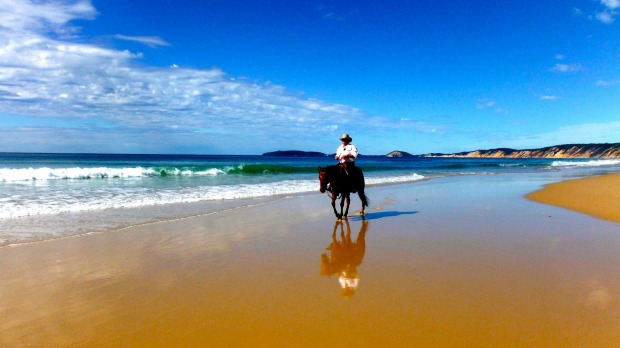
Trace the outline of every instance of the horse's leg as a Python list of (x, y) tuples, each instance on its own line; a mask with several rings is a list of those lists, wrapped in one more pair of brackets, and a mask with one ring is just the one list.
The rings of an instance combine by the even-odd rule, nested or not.
[(365, 213), (365, 207), (369, 206), (368, 205), (368, 199), (365, 194), (364, 190), (364, 186), (366, 186), (362, 184), (358, 191), (358, 196), (359, 196), (362, 203), (362, 209), (360, 214), (362, 218), (363, 219), (364, 219)]
[(344, 215), (343, 212), (345, 200), (345, 196), (344, 192), (341, 196), (340, 205), (340, 217), (346, 217), (346, 212)]
[(346, 218), (348, 216), (348, 212), (350, 204), (350, 194), (347, 194), (346, 197), (346, 209), (344, 213), (344, 217)]
[(334, 212), (337, 219), (338, 220), (342, 219), (341, 218), (341, 217), (338, 213), (336, 209), (336, 205), (335, 201), (336, 199), (336, 195), (333, 191), (332, 193), (332, 200), (331, 204)]

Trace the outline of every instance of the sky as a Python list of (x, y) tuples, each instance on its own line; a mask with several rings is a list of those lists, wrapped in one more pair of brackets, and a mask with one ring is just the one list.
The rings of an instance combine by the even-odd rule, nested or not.
[(455, 152), (503, 147), (528, 149), (562, 144), (620, 142), (620, 0), (425, 1), (265, 0), (77, 0), (0, 0), (0, 152), (164, 153), (169, 154), (256, 154), (279, 150), (334, 152), (343, 133), (349, 133), (362, 154), (381, 155), (397, 149), (414, 154)]

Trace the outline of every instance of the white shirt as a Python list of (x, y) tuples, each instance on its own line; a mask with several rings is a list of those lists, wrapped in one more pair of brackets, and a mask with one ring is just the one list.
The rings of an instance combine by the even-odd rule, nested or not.
[(340, 163), (350, 162), (354, 162), (356, 158), (358, 155), (358, 151), (354, 144), (349, 144), (345, 146), (344, 145), (340, 145), (337, 150), (336, 155), (339, 158), (343, 155), (352, 155), (353, 157), (354, 158), (346, 157), (348, 158), (339, 159), (339, 164)]

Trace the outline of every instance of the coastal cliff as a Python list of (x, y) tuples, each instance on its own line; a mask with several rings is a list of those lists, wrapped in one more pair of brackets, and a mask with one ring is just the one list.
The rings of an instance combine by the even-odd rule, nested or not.
[(432, 153), (421, 155), (421, 157), (441, 157), (464, 158), (620, 158), (620, 143), (615, 143), (611, 144), (606, 143), (602, 144), (575, 144), (559, 145), (536, 149), (518, 150), (507, 148), (502, 148), (464, 152), (450, 154)]

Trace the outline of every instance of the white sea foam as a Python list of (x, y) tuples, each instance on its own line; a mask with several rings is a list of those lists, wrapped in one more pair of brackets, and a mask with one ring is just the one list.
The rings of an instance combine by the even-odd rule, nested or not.
[[(52, 196), (40, 197), (36, 200), (5, 199), (0, 202), (0, 219), (12, 219), (31, 216), (48, 215), (94, 211), (109, 209), (135, 208), (176, 203), (188, 203), (204, 201), (242, 199), (281, 196), (318, 191), (319, 183), (315, 180), (286, 180), (271, 183), (207, 186), (162, 189), (102, 190), (86, 194), (82, 191), (63, 191)], [(367, 185), (374, 185), (422, 180), (424, 176), (416, 174), (390, 177), (370, 177), (366, 178)]]
[(393, 183), (406, 182), (416, 181), (424, 179), (425, 177), (421, 175), (413, 173), (409, 175), (393, 176), (383, 177), (366, 177), (365, 181), (367, 185), (373, 185)]
[(524, 163), (500, 163), (499, 166), (502, 167), (526, 167), (528, 166)]
[(6, 169), (0, 169), (0, 181), (6, 182), (44, 180), (67, 179), (79, 179), (102, 178), (124, 178), (152, 176), (160, 174), (151, 169), (138, 167), (130, 168), (109, 168), (105, 167), (85, 168), (76, 167), (72, 168), (50, 168), (45, 167), (41, 168)]
[(551, 167), (586, 167), (590, 166), (594, 167), (598, 166), (602, 166), (619, 165), (620, 163), (620, 159), (604, 159), (600, 160), (580, 161), (556, 161), (552, 162)]
[(221, 175), (226, 174), (226, 172), (222, 170), (216, 168), (212, 168), (204, 171), (191, 172), (191, 171), (184, 172), (184, 174), (189, 175), (202, 175), (206, 176), (217, 175)]
[(84, 168), (79, 167), (65, 168), (30, 168), (14, 169), (8, 168), (0, 169), (0, 182), (40, 181), (64, 179), (96, 179), (119, 178), (133, 178), (161, 176), (163, 170), (166, 175), (181, 176), (210, 176), (226, 174), (226, 172), (217, 168), (213, 168), (201, 171), (183, 170), (176, 168), (163, 168), (159, 169), (139, 167), (115, 168), (104, 167)]

